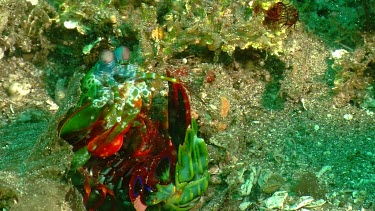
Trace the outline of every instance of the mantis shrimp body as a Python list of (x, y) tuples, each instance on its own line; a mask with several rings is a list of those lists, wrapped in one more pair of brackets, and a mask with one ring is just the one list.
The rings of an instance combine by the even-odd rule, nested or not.
[[(201, 195), (207, 190), (209, 175), (207, 170), (208, 162), (208, 153), (205, 141), (197, 136), (198, 129), (195, 120), (191, 119), (189, 98), (186, 89), (178, 80), (174, 78), (141, 71), (135, 64), (129, 64), (130, 50), (126, 47), (119, 47), (113, 51), (106, 50), (101, 53), (99, 60), (81, 81), (81, 95), (77, 104), (60, 123), (59, 130), (59, 135), (73, 146), (74, 156), (69, 173), (73, 183), (83, 193), (83, 200), (88, 210), (106, 210), (110, 209), (123, 210), (135, 209), (140, 210), (158, 209), (177, 210), (188, 210), (195, 206)], [(168, 105), (160, 115), (167, 115), (168, 124), (162, 124), (163, 120), (151, 118), (151, 113), (159, 112), (163, 109), (154, 109), (152, 102), (156, 89), (150, 84), (154, 80), (168, 81), (169, 87)]]

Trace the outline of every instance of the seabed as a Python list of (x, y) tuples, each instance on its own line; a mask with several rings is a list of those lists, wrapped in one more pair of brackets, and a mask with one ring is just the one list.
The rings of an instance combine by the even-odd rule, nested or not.
[(362, 210), (375, 210), (375, 91), (375, 13), (373, 0), (320, 3), (292, 1), (284, 3), (298, 12), (299, 20), (289, 27), (282, 24), (270, 26), (264, 21), (268, 12), (278, 1), (248, 1), (239, 3), (228, 1), (147, 1), (143, 3), (119, 1), (83, 1), (3, 0), (0, 5), (0, 210), (85, 210), (80, 194), (66, 177), (73, 154), (71, 146), (57, 135), (58, 123), (79, 98), (79, 79), (96, 61), (101, 50), (122, 45), (129, 46), (134, 56), (132, 62), (139, 64), (144, 70), (164, 74), (168, 69), (185, 84), (190, 92), (193, 117), (197, 119), (200, 136), (204, 138), (208, 148), (210, 180), (208, 190), (193, 210)]

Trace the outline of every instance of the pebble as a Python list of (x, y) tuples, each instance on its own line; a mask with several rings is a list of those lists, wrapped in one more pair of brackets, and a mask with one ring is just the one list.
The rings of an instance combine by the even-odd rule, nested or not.
[(349, 121), (353, 119), (353, 115), (351, 114), (345, 114), (343, 117), (344, 119)]
[(4, 56), (4, 52), (3, 48), (0, 48), (0, 61)]
[(17, 82), (12, 82), (9, 86), (7, 90), (8, 94), (11, 99), (19, 99), (28, 94), (31, 92), (29, 85), (25, 84), (21, 84)]
[(183, 64), (187, 64), (187, 59), (185, 58), (183, 58), (182, 61)]

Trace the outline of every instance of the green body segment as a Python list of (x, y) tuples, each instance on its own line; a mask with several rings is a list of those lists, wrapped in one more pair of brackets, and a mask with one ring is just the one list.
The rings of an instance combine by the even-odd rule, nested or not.
[(81, 149), (77, 150), (74, 154), (74, 156), (71, 165), (70, 171), (75, 171), (80, 167), (81, 167), (90, 159), (91, 155), (88, 151), (87, 148), (87, 147), (82, 147)]
[(92, 103), (89, 103), (74, 111), (70, 116), (63, 124), (60, 130), (60, 136), (62, 137), (69, 136), (69, 134), (79, 133), (83, 131), (82, 130), (90, 128), (97, 120), (100, 114), (101, 109), (96, 107), (92, 107)]
[(183, 145), (179, 147), (178, 154), (178, 159), (175, 171), (175, 183), (166, 185), (156, 185), (157, 191), (153, 197), (152, 204), (157, 204), (163, 201), (165, 209), (180, 210), (188, 210), (195, 206), (200, 196), (207, 190), (209, 178), (208, 165), (208, 151), (205, 143), (202, 138), (197, 137), (197, 125), (194, 119), (192, 121), (191, 126), (187, 129)]
[(85, 104), (86, 102), (91, 101), (100, 97), (100, 90), (102, 90), (104, 86), (103, 85), (99, 80), (97, 80), (93, 72), (96, 67), (96, 64), (84, 77), (81, 82), (81, 95), (79, 103), (78, 102), (77, 107), (79, 107)]
[(96, 122), (100, 115), (103, 110), (102, 106), (97, 106), (97, 103), (93, 103), (94, 99), (98, 98), (99, 92), (103, 89), (103, 85), (98, 81), (96, 80), (92, 70), (85, 75), (86, 76), (82, 79), (81, 86), (81, 94), (80, 99), (77, 105), (75, 110), (65, 118), (65, 122), (61, 125), (60, 132), (59, 131), (61, 137), (69, 136), (69, 134), (79, 133), (85, 134), (84, 129), (87, 133), (90, 127)]

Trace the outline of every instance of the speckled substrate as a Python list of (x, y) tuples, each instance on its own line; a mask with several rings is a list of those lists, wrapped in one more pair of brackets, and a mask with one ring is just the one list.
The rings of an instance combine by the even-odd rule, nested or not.
[[(8, 60), (3, 59), (2, 64), (7, 66), (2, 73), (7, 73), (0, 78), (7, 83), (12, 83), (14, 78), (19, 82), (29, 83), (30, 87), (29, 94), (11, 100), (6, 88), (2, 89), (1, 96), (8, 96), (3, 98), (2, 104), (3, 114), (2, 118), (3, 124), (0, 129), (0, 207), (7, 210), (11, 207), (11, 210), (72, 210), (84, 210), (82, 203), (81, 197), (76, 191), (65, 176), (65, 172), (69, 168), (72, 155), (71, 147), (64, 141), (57, 137), (57, 127), (58, 121), (70, 107), (77, 98), (78, 94), (74, 92), (67, 93), (71, 97), (67, 97), (64, 106), (63, 105), (57, 113), (52, 102), (53, 108), (44, 101), (52, 100), (47, 94), (46, 90), (42, 88), (44, 84), (41, 80), (41, 70), (39, 70), (29, 63), (25, 62), (21, 59), (12, 58)], [(77, 91), (77, 87), (73, 87), (73, 90)], [(12, 110), (9, 109), (11, 104), (13, 106)], [(12, 122), (8, 124), (4, 124), (4, 122)], [(25, 68), (18, 68), (21, 66)]]
[[(278, 111), (265, 109), (262, 105), (261, 98), (270, 73), (263, 68), (263, 60), (250, 60), (245, 64), (239, 64), (227, 67), (217, 64), (203, 64), (189, 59), (186, 65), (183, 60), (174, 62), (175, 69), (187, 68), (190, 74), (183, 79), (189, 86), (192, 96), (193, 112), (198, 118), (200, 129), (207, 142), (211, 159), (210, 165), (211, 183), (202, 210), (238, 210), (242, 208), (249, 210), (257, 210), (266, 209), (265, 202), (277, 190), (286, 191), (290, 194), (278, 208), (284, 209), (297, 203), (302, 196), (313, 195), (315, 202), (322, 198), (326, 201), (324, 205), (304, 208), (310, 210), (374, 210), (375, 192), (374, 164), (375, 156), (375, 125), (373, 112), (349, 105), (342, 107), (336, 106), (330, 90), (323, 79), (327, 68), (325, 60), (329, 53), (321, 42), (307, 34), (300, 31), (293, 31), (284, 44), (286, 48), (285, 54), (279, 58), (287, 64), (286, 76), (281, 83), (281, 91), (288, 94), (288, 99), (284, 105), (284, 109)], [(278, 184), (264, 184), (269, 186), (276, 185), (272, 193), (263, 193), (259, 181), (264, 176), (282, 177), (276, 183)], [(197, 77), (212, 69), (216, 76), (213, 82), (204, 82), (198, 89), (194, 84)], [(252, 189), (245, 194), (243, 190), (248, 184), (252, 184)]]
[[(46, 85), (43, 81), (43, 70), (34, 66), (34, 65), (29, 62), (23, 60), (22, 58), (13, 57), (11, 58), (2, 58), (0, 64), (0, 112), (1, 110), (0, 119), (0, 126), (8, 124), (17, 119), (23, 122), (33, 121), (33, 115), (41, 116), (51, 114), (57, 111), (58, 107), (46, 90)], [(24, 115), (19, 115), (24, 112)], [(37, 112), (34, 115), (33, 112)]]

